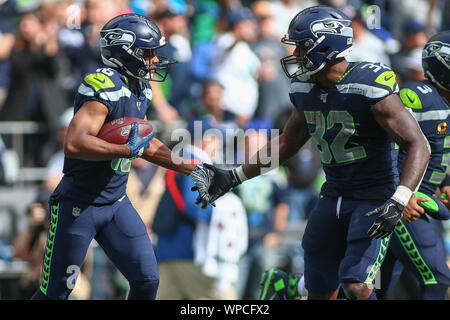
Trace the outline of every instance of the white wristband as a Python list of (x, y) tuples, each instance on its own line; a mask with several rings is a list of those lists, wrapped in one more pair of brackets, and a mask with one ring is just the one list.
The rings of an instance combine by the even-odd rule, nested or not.
[(404, 206), (408, 206), (407, 205), (413, 193), (408, 187), (401, 185), (399, 185), (391, 198), (395, 200)]
[(247, 180), (249, 179), (245, 176), (245, 175), (243, 171), (243, 170), (242, 166), (240, 166), (236, 168), (235, 167), (235, 171), (241, 183)]

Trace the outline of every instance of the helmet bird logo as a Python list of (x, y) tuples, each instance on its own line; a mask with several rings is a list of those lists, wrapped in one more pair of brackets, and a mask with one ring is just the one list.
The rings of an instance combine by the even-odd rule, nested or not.
[(110, 30), (107, 30), (107, 32), (104, 37), (101, 38), (101, 45), (104, 46), (122, 45), (123, 44), (130, 46), (134, 43), (136, 37), (134, 33), (130, 31), (126, 31), (121, 29), (114, 29)]
[(331, 34), (346, 36), (352, 36), (353, 34), (352, 28), (350, 27), (345, 26), (343, 23), (338, 20), (332, 19), (322, 19), (324, 20), (319, 20), (312, 23), (311, 24), (310, 28), (312, 33), (317, 37), (318, 34), (324, 34), (322, 33)]

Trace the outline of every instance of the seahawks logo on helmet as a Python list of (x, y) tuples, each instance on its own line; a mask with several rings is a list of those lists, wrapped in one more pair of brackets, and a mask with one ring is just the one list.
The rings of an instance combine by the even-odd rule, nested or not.
[(104, 34), (101, 39), (101, 46), (103, 47), (115, 45), (120, 45), (125, 44), (131, 46), (134, 42), (136, 37), (134, 33), (133, 32), (120, 29), (113, 29), (109, 30), (106, 30), (103, 32)]
[(447, 44), (440, 41), (434, 41), (429, 43), (425, 46), (425, 47), (422, 54), (422, 58), (427, 58), (433, 56), (437, 53), (442, 57), (444, 58), (446, 62), (450, 63), (450, 46)]
[(316, 21), (311, 24), (310, 27), (311, 31), (316, 37), (320, 33), (324, 34), (323, 33), (339, 35), (346, 36), (353, 36), (353, 31), (351, 27), (345, 26), (341, 21), (334, 19), (332, 19), (328, 18), (330, 19), (325, 19)]

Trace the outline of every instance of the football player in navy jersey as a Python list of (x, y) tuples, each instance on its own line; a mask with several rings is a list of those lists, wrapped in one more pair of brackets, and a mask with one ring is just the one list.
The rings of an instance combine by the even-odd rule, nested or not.
[[(284, 71), (291, 79), (290, 99), (295, 107), (279, 139), (278, 151), (270, 155), (272, 160), (281, 164), (297, 152), (310, 137), (314, 139), (321, 154), (326, 181), (322, 188), (319, 202), (310, 215), (304, 234), (302, 243), (305, 263), (305, 285), (310, 299), (336, 299), (340, 285), (349, 299), (376, 299), (375, 293), (372, 289), (375, 276), (382, 262), (391, 234), (402, 215), (403, 210), (422, 178), (430, 155), (429, 146), (415, 119), (404, 107), (397, 94), (398, 88), (393, 70), (379, 63), (350, 63), (344, 58), (350, 53), (353, 39), (351, 21), (339, 10), (326, 6), (316, 6), (305, 9), (294, 17), (282, 42), (295, 47), (292, 55), (281, 59)], [(206, 168), (214, 172), (207, 203), (211, 203), (227, 191), (241, 183), (260, 174), (262, 169), (271, 165), (265, 165), (259, 160), (273, 149), (270, 141), (256, 156), (243, 165), (231, 170), (224, 170), (205, 164)], [(288, 298), (299, 281), (286, 278), (286, 274), (270, 270), (264, 273), (262, 299)], [(406, 152), (402, 174), (399, 179), (396, 164), (397, 154), (394, 141)]]
[[(42, 283), (31, 299), (67, 299), (73, 288), (90, 243), (94, 238), (130, 284), (129, 299), (155, 299), (159, 281), (155, 256), (144, 224), (126, 195), (126, 185), (132, 159), (138, 157), (190, 176), (194, 182), (206, 180), (211, 176), (201, 165), (184, 164), (164, 145), (151, 134), (140, 138), (137, 122), (133, 123), (127, 145), (110, 144), (96, 136), (105, 123), (123, 117), (132, 117), (144, 119), (152, 96), (149, 80), (164, 81), (172, 61), (157, 55), (156, 50), (165, 45), (166, 41), (157, 26), (147, 17), (134, 14), (125, 14), (113, 18), (101, 30), (101, 54), (105, 67), (87, 75), (79, 86), (74, 105), (74, 116), (68, 128), (64, 144), (65, 158), (62, 180), (49, 199), (51, 223), (42, 266)], [(207, 200), (207, 190), (200, 186), (199, 190)]]
[[(432, 36), (424, 48), (422, 58), (423, 70), (427, 80), (408, 83), (402, 86), (399, 95), (404, 105), (408, 107), (418, 122), (431, 147), (431, 155), (425, 174), (418, 190), (410, 200), (404, 211), (402, 219), (395, 228), (389, 249), (393, 254), (388, 257), (394, 257), (400, 261), (401, 265), (390, 259), (381, 269), (381, 282), (384, 295), (388, 295), (390, 290), (396, 282), (402, 266), (414, 274), (420, 284), (419, 299), (445, 300), (450, 280), (450, 271), (446, 263), (446, 254), (441, 237), (436, 232), (435, 224), (440, 222), (432, 219), (445, 220), (450, 219), (450, 211), (435, 195), (437, 188), (443, 183), (450, 160), (450, 135), (447, 131), (447, 125), (450, 121), (450, 31), (445, 31)], [(400, 172), (405, 160), (405, 152), (400, 149), (399, 160), (399, 166)]]

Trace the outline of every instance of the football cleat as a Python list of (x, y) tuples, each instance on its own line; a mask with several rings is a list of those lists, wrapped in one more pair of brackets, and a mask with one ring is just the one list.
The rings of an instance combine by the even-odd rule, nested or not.
[(260, 284), (262, 288), (261, 289), (260, 300), (288, 300), (297, 299), (301, 298), (297, 288), (300, 276), (295, 276), (287, 273), (281, 270), (272, 268), (273, 269), (266, 270), (262, 275)]

